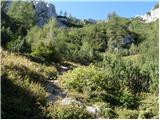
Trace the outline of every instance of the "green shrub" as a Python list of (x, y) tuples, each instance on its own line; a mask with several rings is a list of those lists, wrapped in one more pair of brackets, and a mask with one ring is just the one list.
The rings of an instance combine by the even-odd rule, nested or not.
[(5, 47), (6, 43), (10, 41), (12, 39), (13, 35), (12, 30), (11, 32), (10, 27), (6, 28), (3, 26), (1, 28), (1, 38), (2, 42), (1, 40), (2, 47)]
[(85, 99), (92, 100), (97, 99), (98, 101), (100, 100), (104, 101), (108, 101), (114, 104), (115, 103), (116, 105), (117, 100), (116, 96), (117, 96), (119, 89), (119, 83), (110, 77), (110, 75), (106, 73), (106, 72), (99, 69), (98, 69), (92, 65), (91, 65), (87, 67), (83, 67), (75, 68), (75, 69), (64, 74), (61, 78), (62, 86), (68, 90), (71, 91), (77, 92), (78, 95), (80, 93), (88, 97)]
[(100, 115), (101, 116), (105, 118), (106, 119), (112, 119), (117, 117), (117, 115), (113, 109), (109, 108), (105, 108), (101, 110)]
[(23, 53), (31, 50), (28, 49), (30, 49), (25, 40), (26, 39), (21, 39), (23, 38), (19, 36), (18, 39), (10, 41), (11, 42), (8, 42), (7, 46), (8, 50), (12, 51), (13, 52), (19, 52)]
[(117, 118), (118, 117), (116, 112), (112, 109), (112, 105), (110, 105), (110, 103), (103, 102), (99, 102), (94, 105), (98, 106), (100, 109), (100, 110), (98, 114), (99, 116), (106, 119), (110, 119)]
[(56, 25), (57, 25), (56, 21), (55, 19), (51, 19), (50, 21), (41, 28), (39, 28), (36, 26), (31, 29), (28, 33), (26, 37), (27, 44), (28, 43), (31, 47), (31, 53), (32, 55), (44, 58), (46, 61), (51, 62), (61, 62), (62, 54), (64, 51), (65, 47), (65, 41), (56, 34), (60, 31), (59, 30)]
[(52, 61), (56, 62), (60, 62), (61, 61), (61, 57), (59, 53), (56, 51), (54, 47), (51, 47), (45, 46), (43, 42), (39, 42), (41, 43), (37, 43), (34, 49), (31, 50), (34, 52), (30, 53), (34, 56), (42, 57), (43, 58), (47, 61), (50, 62), (54, 62)]
[[(1, 26), (2, 30), (1, 28), (1, 39), (2, 39), (1, 43), (3, 48), (6, 48), (7, 43), (13, 41), (11, 42), (15, 45), (11, 45), (13, 46), (16, 45), (12, 42), (18, 40), (19, 38), (19, 36), (24, 37), (27, 33), (27, 28), (26, 24), (23, 23), (14, 19), (9, 16), (4, 12), (2, 10), (2, 15), (1, 19), (2, 17), (1, 24), (2, 22)], [(21, 43), (20, 40), (19, 42)], [(17, 43), (19, 44), (18, 41)]]
[(99, 66), (110, 73), (114, 79), (118, 79), (116, 80), (121, 81), (120, 84), (122, 88), (129, 88), (129, 89), (132, 93), (143, 92), (141, 91), (145, 92), (149, 91), (149, 90), (151, 79), (148, 71), (144, 70), (141, 66), (136, 65), (131, 61), (129, 61), (125, 62), (120, 56), (108, 53), (106, 54), (105, 55), (103, 61)]
[(101, 67), (105, 70), (109, 72), (110, 72), (111, 75), (116, 79), (121, 79), (119, 80), (123, 79), (123, 77), (125, 70), (125, 65), (120, 56), (116, 54), (114, 54), (107, 52), (109, 53), (105, 53), (104, 55), (103, 62), (101, 62), (101, 66), (99, 67)]
[(150, 83), (151, 79), (149, 75), (149, 72), (146, 71), (142, 69), (142, 67), (135, 65), (134, 64), (134, 63), (130, 61), (131, 62), (125, 63), (124, 81), (124, 83), (128, 86), (131, 91), (132, 92), (134, 93), (147, 92), (149, 91)]
[(142, 69), (145, 69), (143, 70), (149, 73), (150, 80), (151, 78), (150, 83), (150, 87), (149, 85), (150, 92), (154, 92), (157, 91), (158, 93), (158, 85), (159, 81), (158, 78), (159, 74), (158, 70), (159, 72), (158, 67), (158, 60), (153, 60), (151, 61), (147, 61), (144, 65), (143, 63)]
[(31, 2), (23, 1), (13, 1), (7, 12), (8, 15), (13, 18), (23, 23), (28, 25), (28, 27), (32, 27), (30, 26), (34, 25), (35, 21), (35, 11)]
[(144, 118), (149, 119), (154, 118), (158, 118), (159, 113), (159, 109), (158, 105), (159, 107), (158, 100), (158, 95), (157, 95), (154, 93), (147, 93), (143, 95), (144, 97), (142, 101), (141, 99), (141, 103), (139, 107), (140, 113), (139, 114), (139, 118)]
[(131, 46), (129, 50), (129, 54), (132, 55), (134, 55), (138, 53), (138, 49), (136, 45), (135, 44), (131, 44)]
[(121, 119), (138, 119), (138, 111), (136, 110), (120, 109), (118, 109), (116, 110), (118, 114), (118, 118)]
[(58, 103), (52, 104), (50, 104), (47, 109), (47, 114), (48, 112), (47, 116), (50, 118), (55, 119), (86, 119), (93, 118), (85, 109), (80, 107), (76, 105), (61, 105), (63, 104), (56, 102)]
[(121, 105), (128, 108), (133, 109), (137, 108), (139, 105), (139, 101), (137, 97), (138, 96), (136, 96), (129, 91), (130, 90), (125, 89), (124, 91), (123, 89), (121, 96), (119, 98)]

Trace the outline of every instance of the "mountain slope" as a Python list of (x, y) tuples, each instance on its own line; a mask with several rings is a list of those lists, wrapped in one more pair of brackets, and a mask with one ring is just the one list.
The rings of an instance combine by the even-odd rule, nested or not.
[(48, 76), (51, 75), (55, 74), (56, 70), (54, 66), (48, 66), (37, 63), (32, 61), (27, 58), (14, 53), (7, 52), (2, 50), (1, 53), (2, 58), (1, 63), (1, 67), (2, 71), (1, 75), (2, 91), (2, 96), (1, 94), (2, 100), (2, 118), (46, 118), (44, 111), (47, 102), (46, 101), (48, 94), (46, 87)]
[[(9, 9), (9, 13), (6, 13), (4, 6), (1, 7), (2, 13), (2, 32), (2, 47), (1, 54), (2, 58), (1, 62), (2, 102), (2, 118), (36, 118), (69, 119), (100, 118), (111, 119), (115, 118), (132, 119), (153, 119), (158, 118), (158, 96), (159, 72), (158, 47), (159, 33), (158, 28), (159, 24), (158, 20), (148, 23), (144, 23), (136, 19), (130, 19), (118, 16), (114, 13), (109, 15), (108, 21), (90, 22), (76, 19), (72, 17), (58, 16), (55, 12), (54, 6), (41, 1), (33, 2), (16, 1), (14, 5)], [(35, 9), (37, 10), (37, 23), (34, 22)], [(34, 9), (34, 4), (37, 5)], [(40, 22), (39, 26), (36, 25)]]

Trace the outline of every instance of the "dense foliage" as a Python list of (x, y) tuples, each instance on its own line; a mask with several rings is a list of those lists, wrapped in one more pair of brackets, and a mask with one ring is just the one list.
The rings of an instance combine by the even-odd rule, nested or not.
[[(57, 18), (50, 19), (45, 25), (40, 27), (35, 24), (35, 10), (33, 5), (31, 2), (21, 1), (14, 1), (8, 9), (7, 6), (7, 1), (1, 1), (1, 19), (2, 67), (2, 71), (1, 75), (2, 83), (2, 118), (65, 118), (69, 119), (74, 118), (96, 118), (100, 117), (109, 119), (116, 118), (136, 119), (139, 118), (145, 119), (158, 118), (158, 74), (158, 46), (159, 33), (158, 28), (158, 20), (150, 23), (144, 23), (136, 19), (129, 19), (118, 16), (115, 12), (108, 14), (107, 20), (95, 22), (95, 24), (79, 21), (72, 17), (60, 16)], [(48, 91), (47, 90), (47, 86), (51, 82), (48, 80), (52, 80), (53, 76), (58, 82), (57, 84), (67, 93), (67, 97), (74, 98), (84, 106), (71, 105), (63, 105), (60, 101), (50, 104), (47, 100)], [(86, 110), (86, 106), (91, 106), (96, 104), (100, 109), (96, 116), (90, 113)], [(65, 65), (66, 62), (73, 65), (70, 70), (66, 72), (59, 68), (60, 65)], [(63, 17), (69, 21), (65, 21), (65, 27), (59, 27), (59, 19)], [(158, 4), (154, 7), (158, 8)]]

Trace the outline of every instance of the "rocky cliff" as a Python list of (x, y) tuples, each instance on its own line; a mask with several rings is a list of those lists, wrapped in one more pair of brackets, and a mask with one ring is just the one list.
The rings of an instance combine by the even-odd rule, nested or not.
[(152, 10), (143, 15), (136, 15), (135, 19), (136, 18), (137, 18), (146, 23), (149, 23), (157, 20), (158, 18), (159, 20), (159, 7), (157, 8), (150, 9)]
[(36, 22), (38, 26), (41, 26), (45, 24), (48, 20), (52, 18), (56, 18), (57, 16), (55, 6), (53, 4), (42, 1), (31, 1), (33, 2), (36, 14)]

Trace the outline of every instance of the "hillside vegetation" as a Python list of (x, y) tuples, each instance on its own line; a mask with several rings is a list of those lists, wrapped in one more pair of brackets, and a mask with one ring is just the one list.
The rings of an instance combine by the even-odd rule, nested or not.
[[(92, 118), (121, 119), (135, 119), (139, 118), (144, 119), (158, 119), (158, 83), (158, 75), (159, 77), (158, 68), (158, 44), (159, 34), (158, 27), (159, 25), (158, 20), (150, 23), (144, 23), (136, 19), (129, 19), (121, 17), (113, 13), (109, 14), (107, 20), (98, 22), (94, 24), (86, 24), (80, 27), (75, 26), (59, 27), (57, 19), (50, 19), (44, 26), (40, 27), (36, 26), (35, 22), (35, 12), (33, 6), (30, 2), (15, 1), (6, 13), (6, 2), (3, 0), (1, 8), (2, 13), (1, 22), (1, 41), (2, 45), (1, 50), (1, 94), (2, 118), (31, 118), (74, 119)], [(19, 10), (14, 6), (18, 4), (20, 6)], [(77, 24), (73, 19), (72, 24)]]

